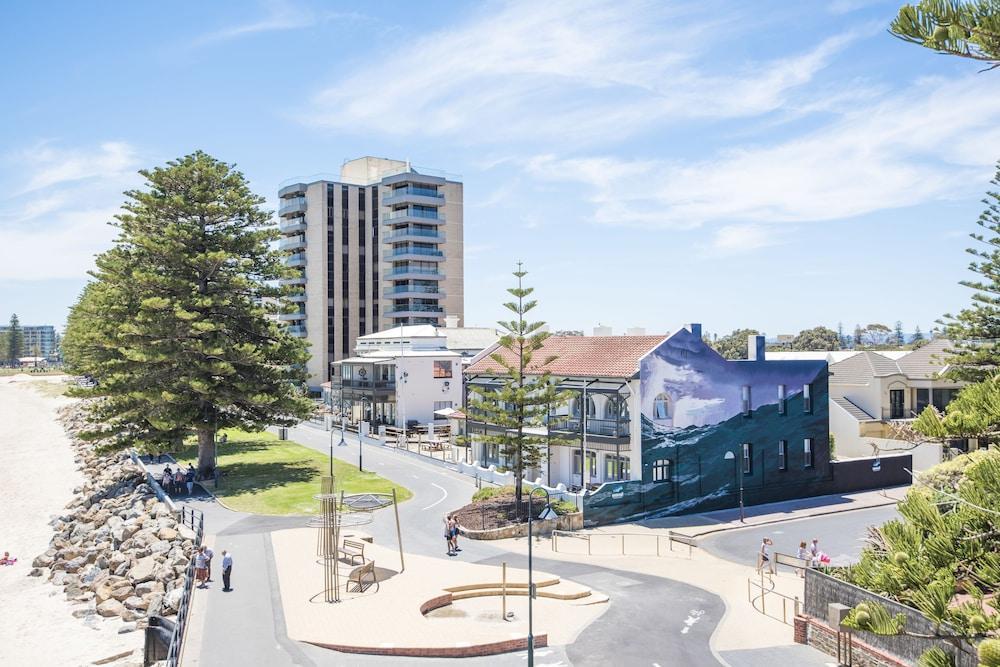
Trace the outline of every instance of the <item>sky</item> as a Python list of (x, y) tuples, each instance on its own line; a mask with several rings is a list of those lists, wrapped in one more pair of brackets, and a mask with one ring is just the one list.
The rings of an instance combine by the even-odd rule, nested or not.
[(22, 3), (5, 5), (0, 23), (0, 90), (0, 320), (17, 311), (24, 324), (63, 324), (97, 254), (110, 246), (115, 230), (108, 225), (129, 189), (143, 186), (137, 171), (201, 149), (240, 168), (274, 210), (281, 181), (338, 172), (343, 161), (368, 154), (459, 174), (465, 185), (465, 324), (488, 325), (505, 316), (502, 306), (516, 261), (523, 261), (540, 304), (533, 313), (556, 329), (644, 327), (650, 334), (674, 331), (684, 322), (701, 322), (708, 333), (750, 326), (774, 336), (818, 325), (885, 323), (930, 329), (938, 317), (968, 305), (966, 248), (1000, 155), (1000, 74), (902, 42), (886, 32), (898, 3), (840, 0), (830, 2), (602, 1), (333, 3), (305, 1)]

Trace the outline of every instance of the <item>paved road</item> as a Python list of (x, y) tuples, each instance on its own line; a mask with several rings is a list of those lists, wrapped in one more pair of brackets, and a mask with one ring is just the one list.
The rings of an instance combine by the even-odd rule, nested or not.
[(758, 550), (763, 537), (768, 536), (775, 542), (772, 551), (795, 555), (801, 540), (809, 542), (814, 537), (820, 539), (820, 548), (831, 557), (832, 565), (846, 565), (856, 562), (863, 546), (868, 526), (881, 524), (899, 516), (895, 506), (884, 506), (800, 519), (781, 523), (726, 531), (707, 536), (700, 540), (700, 545), (714, 555), (739, 563), (755, 564)]
[[(536, 557), (536, 567), (611, 594), (610, 608), (567, 648), (538, 649), (536, 656), (540, 665), (605, 665), (610, 664), (718, 666), (709, 648), (710, 637), (725, 610), (721, 598), (683, 583), (583, 564), (549, 560)], [(196, 608), (204, 617), (203, 627), (196, 631), (197, 657), (186, 665), (348, 665), (387, 664), (387, 658), (341, 654), (292, 641), (285, 634), (278, 586), (269, 536), (271, 531), (303, 525), (303, 517), (265, 517), (229, 512), (209, 499), (193, 498), (185, 502), (204, 511), (209, 531), (215, 535), (216, 553), (229, 548), (235, 555), (233, 593), (222, 593), (218, 584), (200, 594)], [(442, 515), (467, 503), (475, 489), (472, 479), (421, 458), (373, 445), (364, 445), (365, 467), (408, 487), (415, 495), (400, 506), (404, 551), (445, 559)], [(492, 565), (505, 561), (515, 567), (526, 567), (526, 557), (501, 550), (487, 542), (463, 540), (460, 559)], [(381, 544), (396, 543), (394, 515), (389, 509), (376, 512), (374, 523), (364, 528)], [(324, 452), (329, 452), (329, 433), (307, 425), (291, 430), (291, 439)], [(525, 652), (460, 661), (465, 665), (523, 665), (527, 661)], [(356, 464), (358, 442), (352, 437), (347, 447), (334, 447), (335, 457)], [(392, 659), (391, 665), (454, 665), (456, 660)]]

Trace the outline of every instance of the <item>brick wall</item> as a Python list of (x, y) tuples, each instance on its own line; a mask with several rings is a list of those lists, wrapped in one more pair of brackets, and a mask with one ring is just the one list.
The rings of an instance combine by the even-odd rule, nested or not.
[[(487, 656), (527, 649), (527, 638), (523, 637), (499, 642), (465, 646), (441, 647), (373, 647), (338, 645), (315, 642), (307, 642), (314, 645), (344, 653), (389, 656), (458, 658)], [(534, 644), (536, 648), (547, 647), (547, 634), (541, 634), (534, 637)]]
[[(794, 629), (796, 642), (810, 645), (828, 655), (836, 657), (838, 643), (837, 632), (819, 620), (805, 615), (800, 615), (795, 618)], [(855, 634), (851, 633), (851, 667), (909, 667), (913, 664), (885, 653), (860, 640)], [(847, 664), (847, 649), (846, 636), (841, 639), (842, 660)]]

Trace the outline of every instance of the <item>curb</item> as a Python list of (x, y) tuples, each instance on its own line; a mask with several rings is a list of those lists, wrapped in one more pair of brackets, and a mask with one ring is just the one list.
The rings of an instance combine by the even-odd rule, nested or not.
[(884, 502), (857, 507), (840, 508), (828, 511), (818, 512), (804, 516), (796, 517), (787, 517), (758, 522), (759, 523), (731, 525), (727, 524), (697, 533), (691, 534), (690, 537), (699, 538), (709, 535), (725, 531), (746, 529), (763, 526), (829, 515), (878, 508), (898, 504), (899, 500), (892, 500), (888, 499)]

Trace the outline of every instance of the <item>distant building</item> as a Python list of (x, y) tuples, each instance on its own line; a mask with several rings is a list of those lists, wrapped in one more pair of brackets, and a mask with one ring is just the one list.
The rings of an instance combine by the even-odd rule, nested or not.
[(583, 336), (584, 332), (581, 330), (559, 330), (555, 331), (553, 335), (560, 336)]
[[(57, 351), (56, 346), (56, 334), (55, 327), (51, 325), (22, 325), (20, 328), (22, 332), (23, 342), (22, 352), (26, 355), (37, 356), (48, 358), (54, 357)], [(9, 332), (9, 326), (0, 326), (0, 335)]]
[(359, 337), (401, 325), (441, 324), (447, 315), (464, 316), (463, 269), (463, 185), (456, 177), (415, 169), (406, 161), (366, 157), (345, 162), (337, 179), (293, 183), (278, 190), (281, 239), (278, 247), (289, 252), (285, 265), (296, 270), (296, 275), (281, 282), (302, 288), (302, 293), (291, 298), (295, 311), (279, 315), (292, 334), (306, 339), (310, 343), (309, 385), (314, 388), (329, 379), (330, 362), (350, 356)]
[(366, 421), (376, 425), (390, 425), (400, 427), (405, 423), (444, 423), (449, 413), (442, 412), (462, 407), (463, 403), (463, 367), (474, 357), (500, 339), (496, 329), (483, 327), (458, 327), (457, 317), (448, 317), (448, 323), (454, 326), (412, 325), (393, 328), (358, 338), (354, 356), (331, 363), (331, 381), (323, 386), (326, 400), (335, 414), (342, 414), (351, 422)]

